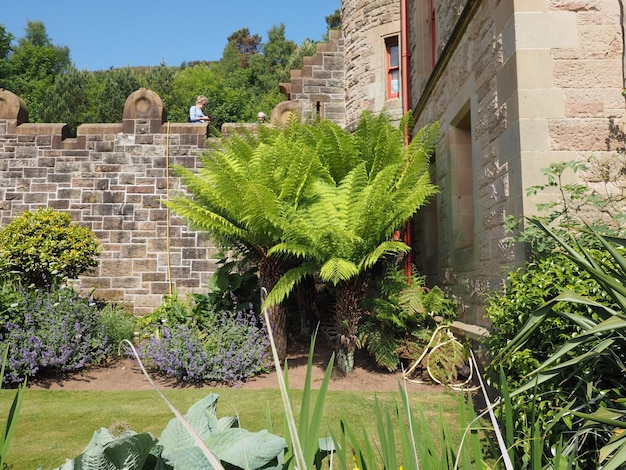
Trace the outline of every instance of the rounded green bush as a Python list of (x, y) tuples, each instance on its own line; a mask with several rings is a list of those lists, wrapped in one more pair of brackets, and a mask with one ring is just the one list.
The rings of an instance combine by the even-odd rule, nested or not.
[(101, 252), (100, 242), (91, 229), (72, 221), (69, 214), (48, 208), (43, 208), (37, 210), (24, 212), (14, 219), (0, 231), (0, 272), (13, 274), (23, 283), (43, 287), (59, 284), (68, 279), (76, 279), (79, 275), (96, 266)]

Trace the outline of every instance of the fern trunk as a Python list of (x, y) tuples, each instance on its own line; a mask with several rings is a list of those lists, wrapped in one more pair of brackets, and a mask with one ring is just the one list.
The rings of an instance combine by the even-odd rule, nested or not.
[(337, 334), (335, 348), (336, 348), (337, 364), (340, 372), (347, 374), (351, 372), (354, 368), (354, 353), (356, 349), (357, 341), (358, 327), (362, 314), (362, 310), (360, 304), (365, 294), (366, 288), (365, 283), (358, 279), (352, 279), (354, 280), (341, 282), (337, 285), (336, 298), (336, 313), (335, 317)]
[(311, 334), (314, 329), (316, 324), (319, 319), (319, 315), (317, 307), (315, 279), (311, 276), (306, 276), (295, 288), (297, 302), (298, 306), (300, 325), (300, 335), (307, 336)]
[[(286, 326), (287, 310), (285, 304), (281, 304), (270, 307), (267, 310), (271, 329), (277, 350), (279, 359), (282, 362), (287, 358), (287, 330)], [(259, 264), (259, 286), (265, 288), (269, 293), (280, 278), (287, 270), (287, 266), (285, 262), (274, 258), (264, 257)]]

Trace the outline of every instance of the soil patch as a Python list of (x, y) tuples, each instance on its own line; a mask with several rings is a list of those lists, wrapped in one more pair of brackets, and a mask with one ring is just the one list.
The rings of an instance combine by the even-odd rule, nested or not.
[[(128, 358), (110, 360), (106, 365), (90, 366), (76, 373), (59, 375), (52, 377), (38, 377), (31, 380), (27, 386), (31, 389), (105, 391), (146, 390), (152, 389), (150, 382), (143, 374), (136, 360)], [(402, 381), (402, 372), (389, 372), (383, 368), (377, 367), (374, 361), (363, 351), (357, 351), (355, 358), (355, 367), (353, 372), (344, 376), (333, 370), (329, 390), (360, 391), (398, 391), (398, 383)], [(293, 343), (289, 346), (287, 362), (289, 387), (295, 389), (303, 388), (306, 380), (309, 344)], [(319, 388), (324, 376), (332, 351), (331, 344), (318, 338), (313, 357), (313, 367), (311, 373), (312, 388)], [(191, 385), (147, 370), (158, 389), (180, 388), (223, 388), (224, 384)], [(278, 389), (277, 371), (273, 372), (252, 378), (233, 386), (245, 389)], [(444, 387), (435, 385), (407, 382), (407, 390), (412, 391), (443, 391)]]

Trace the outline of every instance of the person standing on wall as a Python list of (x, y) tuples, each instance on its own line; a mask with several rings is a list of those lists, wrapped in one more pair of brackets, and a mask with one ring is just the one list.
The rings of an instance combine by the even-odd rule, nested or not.
[(189, 114), (189, 122), (210, 122), (211, 118), (203, 113), (203, 109), (208, 103), (208, 99), (202, 95), (198, 95), (195, 105), (190, 107)]

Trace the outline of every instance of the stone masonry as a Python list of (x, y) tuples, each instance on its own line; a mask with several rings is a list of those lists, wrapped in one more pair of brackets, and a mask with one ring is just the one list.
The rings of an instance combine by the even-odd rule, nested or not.
[(79, 277), (78, 285), (82, 292), (94, 292), (96, 298), (119, 301), (138, 314), (148, 313), (161, 304), (165, 294), (205, 292), (210, 275), (215, 271), (214, 246), (203, 234), (190, 230), (184, 222), (165, 208), (163, 201), (180, 189), (179, 182), (168, 170), (169, 165), (178, 164), (194, 170), (199, 164), (197, 156), (204, 148), (206, 140), (206, 125), (189, 123), (164, 123), (165, 112), (160, 97), (150, 90), (140, 89), (127, 97), (122, 124), (84, 124), (78, 127), (76, 138), (68, 138), (65, 124), (36, 124), (27, 122), (27, 110), (22, 100), (7, 90), (0, 90), (0, 225), (4, 225), (22, 211), (48, 207), (69, 213), (73, 220), (91, 228), (102, 242), (103, 250), (99, 265), (93, 274)]
[(352, 129), (363, 111), (378, 113), (385, 109), (397, 120), (402, 116), (401, 100), (397, 98), (387, 99), (386, 47), (385, 38), (398, 37), (400, 30), (400, 2), (385, 0), (343, 0), (342, 5), (342, 26), (345, 40), (345, 51), (346, 127)]
[(288, 101), (278, 104), (272, 112), (271, 123), (284, 123), (292, 110), (300, 113), (303, 119), (318, 117), (330, 120), (341, 126), (345, 126), (345, 104), (344, 41), (340, 30), (330, 30), (328, 43), (318, 43), (315, 56), (304, 57), (302, 70), (291, 70), (290, 83), (280, 83), (280, 90), (286, 97)]
[[(436, 44), (432, 44), (436, 58), (434, 66), (411, 75), (411, 103), (417, 120), (416, 129), (435, 120), (441, 124), (441, 140), (436, 150), (436, 182), (440, 189), (436, 205), (437, 236), (423, 242), (436, 252), (438, 283), (446, 285), (464, 303), (463, 322), (488, 326), (482, 310), (485, 294), (502, 286), (504, 272), (527, 259), (523, 249), (509, 245), (504, 223), (506, 215), (527, 216), (536, 213), (536, 204), (546, 200), (526, 195), (526, 188), (547, 182), (540, 170), (553, 162), (615, 158), (617, 141), (611, 139), (611, 126), (623, 128), (625, 107), (622, 93), (624, 81), (623, 42), (619, 2), (602, 0), (579, 1), (575, 0), (493, 0), (435, 1)], [(431, 52), (419, 45), (432, 39), (422, 26), (430, 20), (430, 12), (419, 8), (416, 2), (409, 2), (409, 46), (412, 63), (426, 64)], [(546, 196), (554, 200), (556, 194)]]

